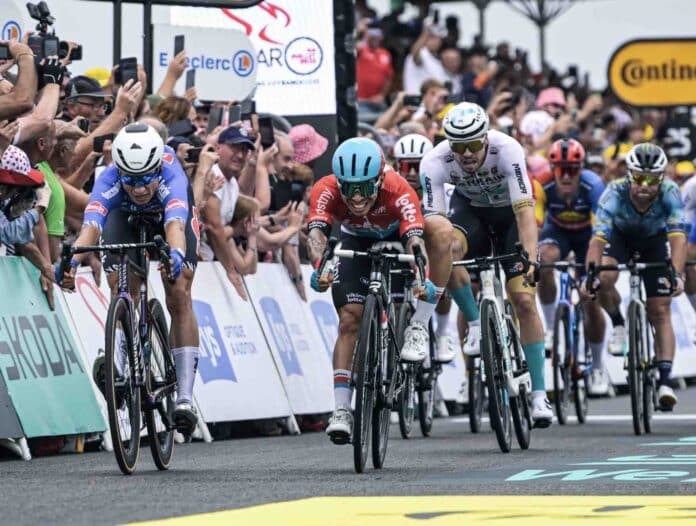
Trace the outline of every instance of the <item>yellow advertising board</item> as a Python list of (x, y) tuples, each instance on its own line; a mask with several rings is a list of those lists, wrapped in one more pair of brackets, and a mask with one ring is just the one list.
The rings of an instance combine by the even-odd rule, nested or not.
[(696, 39), (678, 39), (645, 39), (629, 41), (616, 50), (610, 60), (607, 75), (611, 89), (625, 103), (635, 106), (667, 106), (696, 105)]

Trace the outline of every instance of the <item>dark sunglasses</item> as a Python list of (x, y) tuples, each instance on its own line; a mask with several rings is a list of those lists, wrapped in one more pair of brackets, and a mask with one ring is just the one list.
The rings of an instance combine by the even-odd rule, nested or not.
[(341, 194), (345, 197), (349, 199), (353, 197), (357, 193), (364, 197), (370, 197), (377, 193), (379, 185), (377, 179), (360, 182), (340, 182), (340, 188)]
[(142, 176), (132, 176), (120, 175), (119, 177), (121, 182), (126, 185), (136, 187), (146, 186), (156, 180), (160, 176), (159, 171), (153, 173)]
[(485, 147), (486, 143), (486, 139), (482, 138), (466, 142), (450, 142), (450, 146), (452, 151), (459, 154), (464, 154), (467, 150), (472, 153), (476, 153), (480, 151)]
[(646, 173), (638, 172), (629, 172), (631, 182), (637, 185), (642, 186), (651, 186), (658, 185), (662, 182), (663, 174)]
[(420, 160), (402, 160), (398, 162), (398, 168), (400, 173), (404, 173), (408, 174), (414, 168), (418, 174), (420, 164)]
[(572, 164), (560, 164), (552, 166), (552, 172), (555, 177), (560, 178), (565, 175), (572, 178), (577, 177), (580, 173), (582, 168), (580, 165)]

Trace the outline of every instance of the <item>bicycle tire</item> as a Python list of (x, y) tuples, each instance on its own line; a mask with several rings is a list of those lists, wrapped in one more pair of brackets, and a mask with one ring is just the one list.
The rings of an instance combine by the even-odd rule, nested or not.
[(430, 368), (426, 371), (422, 365), (418, 368), (421, 374), (421, 388), (418, 392), (418, 399), (419, 409), (418, 413), (421, 432), (424, 437), (431, 437), (434, 414), (434, 402), (437, 385), (437, 381), (436, 366), (434, 365), (435, 349), (435, 338), (431, 319), (428, 326), (429, 336), (429, 352)]
[[(514, 429), (517, 441), (521, 449), (525, 450), (529, 448), (531, 441), (531, 432), (532, 426), (529, 394), (526, 390), (526, 386), (520, 385), (518, 396), (510, 398), (510, 405)], [(511, 363), (514, 364), (515, 371), (520, 371), (524, 369), (525, 365), (524, 353), (515, 328), (510, 326), (512, 322), (508, 319), (508, 329), (511, 336)]]
[[(408, 370), (404, 371), (405, 377), (405, 381), (399, 394), (398, 407), (399, 427), (402, 438), (406, 439), (410, 438), (415, 411), (414, 403), (415, 399), (416, 379), (417, 372), (416, 369), (421, 367), (417, 364), (413, 365), (409, 364), (403, 366)], [(415, 309), (410, 302), (401, 303), (397, 324), (397, 343), (399, 350), (403, 345), (403, 333), (411, 318)]]
[[(372, 459), (374, 468), (379, 470), (383, 467), (388, 445), (390, 426), (390, 418), (393, 400), (388, 398), (391, 382), (398, 382), (399, 371), (397, 360), (397, 351), (395, 347), (395, 341), (387, 334), (388, 347), (386, 357), (386, 363), (382, 362), (383, 354), (376, 351), (377, 358), (375, 370), (376, 403), (373, 409), (372, 424)], [(386, 382), (381, 381), (382, 371), (386, 366)], [(389, 321), (394, 323), (393, 306), (389, 315)], [(383, 315), (382, 309), (377, 309), (379, 320)], [(379, 338), (384, 338), (381, 327), (379, 331)]]
[[(119, 371), (115, 364), (120, 352), (121, 341), (117, 337), (116, 330), (120, 324), (123, 337), (127, 339), (127, 347), (131, 346), (133, 330), (127, 301), (120, 296), (112, 300), (109, 307), (105, 329), (105, 387), (107, 410), (114, 455), (123, 474), (130, 475), (135, 471), (139, 456), (140, 448), (141, 405), (140, 394), (140, 388), (135, 387), (135, 373), (136, 369), (130, 349), (126, 362), (128, 366), (124, 371), (123, 386), (116, 386), (116, 377)], [(120, 395), (116, 396), (119, 388)]]
[(577, 419), (579, 424), (585, 424), (589, 406), (587, 373), (591, 368), (587, 366), (592, 363), (592, 356), (589, 344), (584, 333), (584, 311), (581, 305), (575, 307), (576, 318), (575, 323), (575, 333), (574, 344), (577, 349), (576, 356), (582, 356), (583, 364), (583, 373), (581, 377), (573, 381), (573, 396)]
[(366, 300), (360, 327), (359, 337), (354, 359), (353, 379), (355, 377), (355, 392), (356, 400), (352, 439), (354, 458), (354, 468), (357, 473), (364, 472), (367, 459), (370, 441), (369, 439), (375, 393), (373, 379), (374, 374), (373, 359), (379, 336), (376, 299), (373, 295), (368, 295)]
[(480, 358), (473, 356), (467, 356), (466, 361), (468, 396), (468, 403), (469, 425), (472, 433), (477, 433), (481, 431), (482, 427), (482, 416), (484, 404), (485, 392), (485, 387), (482, 378), (480, 363)]
[(496, 315), (496, 307), (494, 301), (490, 299), (484, 299), (481, 303), (481, 326), (482, 334), (481, 353), (485, 370), (485, 381), (487, 386), (489, 399), (488, 403), (491, 426), (495, 432), (498, 444), (502, 452), (507, 453), (511, 450), (512, 434), (512, 425), (509, 407), (509, 398), (502, 369), (502, 358), (498, 343), (500, 339), (497, 332)]
[[(147, 362), (147, 372), (146, 377), (147, 389), (150, 393), (155, 389), (164, 385), (168, 385), (176, 381), (176, 375), (175, 366), (168, 343), (168, 336), (169, 332), (162, 305), (157, 299), (153, 298), (148, 301), (149, 319), (150, 356)], [(174, 428), (167, 429), (157, 408), (146, 405), (144, 412), (148, 435), (148, 440), (153, 460), (159, 470), (167, 470), (171, 462), (174, 446)], [(162, 400), (163, 410), (166, 414), (170, 423), (173, 423), (173, 414), (175, 406), (175, 390), (172, 389), (171, 393)]]
[[(570, 367), (571, 360), (570, 329), (569, 319), (570, 313), (568, 306), (564, 304), (559, 304), (556, 310), (554, 324), (552, 357), (553, 385), (554, 404), (556, 409), (556, 413), (559, 424), (565, 425), (567, 421), (571, 380)], [(559, 350), (561, 344), (563, 349), (562, 356)]]
[(643, 370), (643, 382), (644, 386), (643, 391), (643, 426), (646, 434), (652, 433), (652, 419), (653, 411), (656, 406), (656, 385), (655, 370), (650, 351), (653, 348), (651, 340), (652, 331), (649, 321), (645, 320), (644, 327), (644, 350), (642, 358)]
[(628, 311), (628, 325), (629, 339), (628, 362), (628, 380), (631, 403), (633, 428), (636, 435), (642, 435), (643, 411), (643, 375), (641, 371), (640, 359), (643, 353), (641, 306), (638, 302), (633, 301), (629, 304)]

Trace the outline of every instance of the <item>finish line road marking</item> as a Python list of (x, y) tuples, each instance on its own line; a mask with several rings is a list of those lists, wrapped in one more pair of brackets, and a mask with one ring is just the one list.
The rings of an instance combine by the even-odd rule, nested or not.
[(137, 524), (172, 526), (188, 524), (202, 525), (307, 526), (390, 526), (415, 525), (434, 526), (472, 524), (529, 526), (598, 524), (617, 525), (628, 524), (632, 526), (670, 524), (693, 524), (696, 519), (696, 497), (646, 496), (529, 496), (342, 497), (320, 497), (268, 504), (233, 510), (194, 515)]
[[(632, 419), (632, 415), (587, 415), (586, 420), (589, 423), (605, 423), (631, 421)], [(696, 421), (696, 414), (653, 414), (652, 418), (656, 421)], [(454, 417), (446, 419), (448, 422), (457, 423), (466, 423), (470, 420), (467, 415), (462, 417)], [(577, 422), (577, 416), (572, 415), (568, 415), (568, 422)], [(489, 417), (483, 417), (481, 422), (489, 423)], [(554, 417), (554, 422), (558, 422), (555, 416)]]

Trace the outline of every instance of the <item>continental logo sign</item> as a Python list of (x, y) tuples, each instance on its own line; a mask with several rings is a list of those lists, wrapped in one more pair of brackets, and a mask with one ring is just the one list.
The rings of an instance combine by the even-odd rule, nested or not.
[(614, 93), (626, 103), (636, 106), (663, 106), (696, 105), (696, 39), (646, 39), (627, 42), (614, 52), (608, 67), (608, 77), (610, 86)]

